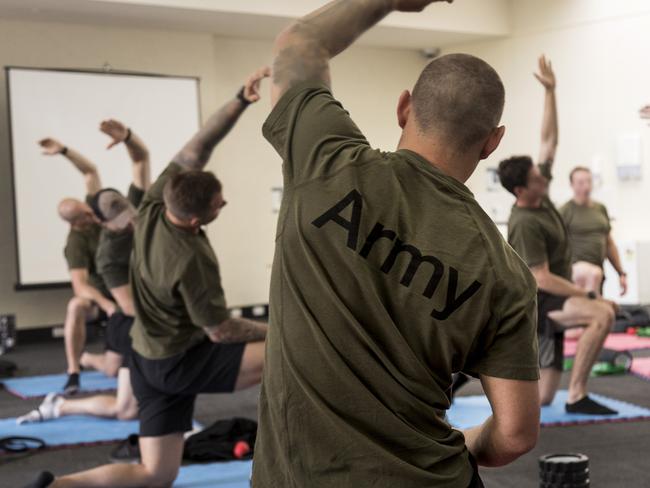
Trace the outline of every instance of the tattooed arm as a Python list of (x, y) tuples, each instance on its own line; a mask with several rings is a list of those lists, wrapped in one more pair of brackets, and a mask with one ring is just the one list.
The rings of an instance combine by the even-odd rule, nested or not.
[(227, 102), (215, 113), (211, 116), (200, 130), (191, 138), (174, 158), (174, 162), (190, 170), (200, 170), (205, 167), (214, 148), (232, 129), (241, 115), (249, 104), (257, 102), (260, 98), (259, 91), (260, 84), (263, 79), (270, 76), (270, 68), (265, 66), (252, 73), (244, 83), (243, 100), (238, 96)]
[(440, 1), (450, 2), (454, 0), (335, 0), (292, 24), (277, 37), (274, 47), (273, 83), (271, 96), (273, 106), (292, 86), (305, 81), (320, 81), (330, 86), (329, 60), (345, 50), (362, 34), (380, 21), (392, 11), (422, 11), (427, 5)]
[(261, 342), (265, 340), (268, 327), (267, 324), (251, 320), (240, 318), (231, 318), (226, 320), (218, 325), (213, 327), (205, 328), (206, 333), (212, 342), (219, 343), (224, 343)]

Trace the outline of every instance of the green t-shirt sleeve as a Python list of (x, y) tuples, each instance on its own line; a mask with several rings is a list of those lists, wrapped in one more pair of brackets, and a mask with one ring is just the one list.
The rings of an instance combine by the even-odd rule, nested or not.
[(124, 265), (110, 258), (110, 256), (100, 256), (99, 251), (96, 257), (97, 271), (106, 286), (109, 290), (112, 289), (127, 285), (129, 282), (129, 274)]
[(482, 342), (473, 361), (465, 367), (466, 371), (475, 375), (484, 375), (499, 378), (515, 380), (534, 381), (539, 379), (537, 325), (537, 299), (534, 285), (524, 287), (524, 289), (516, 288), (510, 283), (506, 289), (502, 287), (495, 304), (496, 317), (493, 323), (481, 336)]
[(71, 231), (68, 237), (66, 245), (64, 250), (64, 254), (69, 270), (74, 269), (90, 269), (92, 265), (92, 257), (89, 250), (84, 236), (77, 232)]
[(607, 231), (608, 233), (611, 232), (611, 220), (608, 213), (607, 209), (605, 205), (600, 204), (600, 207), (601, 211), (606, 219), (607, 223)]
[(519, 221), (510, 229), (508, 241), (511, 246), (529, 267), (537, 266), (549, 261), (544, 237), (539, 226), (533, 221)]
[(316, 82), (307, 82), (296, 85), (286, 92), (278, 102), (263, 126), (263, 134), (283, 159), (283, 169), (285, 184), (298, 184), (331, 174), (345, 166), (360, 160), (366, 151), (372, 151), (367, 140), (342, 106), (333, 96), (330, 90), (326, 85)]
[(227, 309), (218, 266), (214, 261), (200, 255), (195, 255), (188, 263), (180, 280), (179, 289), (189, 316), (193, 324), (199, 327), (209, 327), (217, 325), (230, 317)]
[(138, 208), (144, 197), (145, 191), (137, 187), (133, 184), (130, 184), (128, 191), (127, 198), (132, 205), (136, 208)]
[(171, 162), (144, 195), (141, 203), (143, 207), (146, 203), (163, 202), (163, 193), (166, 183), (176, 175), (184, 171), (184, 168), (177, 163)]

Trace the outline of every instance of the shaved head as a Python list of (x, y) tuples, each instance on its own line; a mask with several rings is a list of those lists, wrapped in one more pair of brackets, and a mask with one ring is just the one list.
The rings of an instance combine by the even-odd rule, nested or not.
[(58, 212), (60, 217), (65, 221), (72, 225), (86, 225), (93, 222), (92, 211), (88, 205), (74, 198), (65, 198), (58, 204)]
[(479, 58), (465, 54), (450, 54), (434, 60), (425, 67), (413, 91), (412, 102), (416, 123), (420, 132), (427, 136), (444, 137), (447, 142), (461, 151), (485, 140), (498, 125), (502, 115), (505, 101), (505, 92), (503, 84), (499, 76), (491, 66)]

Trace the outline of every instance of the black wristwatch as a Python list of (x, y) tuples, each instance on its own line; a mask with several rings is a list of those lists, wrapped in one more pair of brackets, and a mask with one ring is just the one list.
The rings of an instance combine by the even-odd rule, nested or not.
[(253, 103), (246, 99), (245, 95), (245, 88), (243, 85), (236, 96), (241, 103), (245, 106), (247, 106), (251, 104), (251, 103)]
[(594, 300), (598, 298), (598, 296), (596, 292), (594, 291), (589, 291), (587, 294), (587, 298), (591, 299), (589, 300)]

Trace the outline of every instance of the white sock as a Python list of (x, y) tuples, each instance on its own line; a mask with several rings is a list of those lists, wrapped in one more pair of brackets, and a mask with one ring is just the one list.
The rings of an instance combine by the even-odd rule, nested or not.
[(39, 407), (33, 410), (27, 414), (16, 419), (17, 424), (41, 422), (43, 421), (55, 419), (60, 417), (60, 410), (64, 400), (64, 398), (55, 393), (50, 393), (45, 398)]

